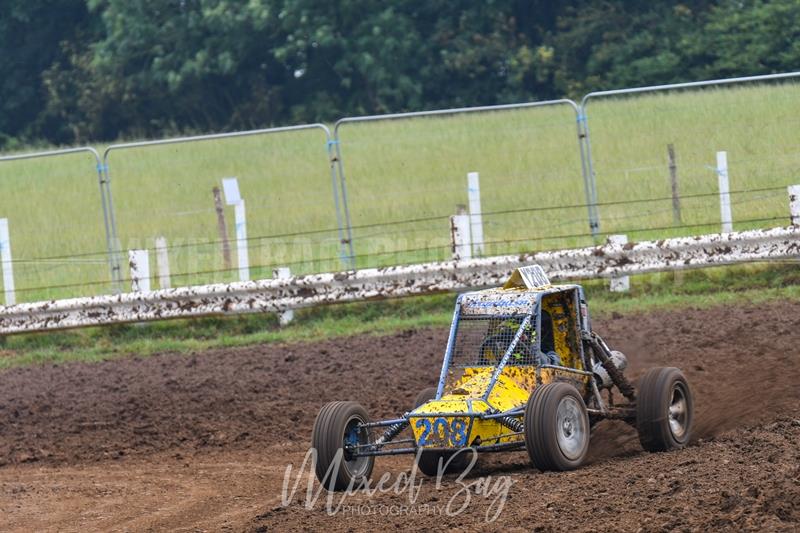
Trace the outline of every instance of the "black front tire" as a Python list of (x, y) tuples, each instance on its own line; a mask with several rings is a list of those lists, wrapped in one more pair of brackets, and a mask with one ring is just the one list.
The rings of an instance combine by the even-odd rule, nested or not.
[(588, 452), (590, 436), (590, 428), (588, 414), (583, 399), (575, 387), (566, 383), (551, 383), (536, 387), (529, 398), (524, 415), (524, 432), (526, 448), (533, 466), (542, 471), (563, 471), (576, 469), (583, 463)]
[(660, 367), (648, 370), (640, 381), (637, 403), (637, 429), (640, 441), (645, 450), (653, 452), (665, 451), (683, 448), (690, 442), (693, 420), (693, 398), (688, 382), (683, 374), (677, 367)]
[(358, 425), (369, 422), (369, 418), (364, 408), (356, 402), (330, 402), (321, 409), (315, 421), (312, 433), (312, 446), (317, 450), (317, 458), (315, 469), (317, 478), (324, 487), (330, 491), (338, 491), (362, 486), (370, 478), (374, 464), (374, 457), (354, 457), (345, 450), (345, 444), (367, 444), (369, 440), (369, 431), (365, 429), (358, 429)]

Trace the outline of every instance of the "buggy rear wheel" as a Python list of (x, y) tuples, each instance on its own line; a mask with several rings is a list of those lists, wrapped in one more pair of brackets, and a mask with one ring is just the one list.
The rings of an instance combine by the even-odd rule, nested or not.
[(544, 471), (563, 471), (578, 468), (583, 462), (588, 452), (590, 429), (588, 415), (583, 399), (575, 387), (565, 383), (551, 383), (536, 387), (528, 400), (524, 415), (524, 433), (526, 448), (532, 463), (538, 469)]
[(660, 367), (647, 370), (640, 383), (637, 402), (637, 429), (640, 442), (645, 450), (653, 452), (683, 448), (690, 441), (693, 418), (693, 399), (689, 385), (685, 377), (679, 369), (672, 367)]
[(369, 430), (358, 427), (369, 421), (368, 415), (362, 406), (354, 402), (330, 402), (322, 408), (316, 418), (312, 434), (312, 446), (317, 450), (316, 475), (321, 484), (330, 491), (334, 491), (360, 487), (365, 482), (369, 480), (374, 464), (374, 456), (354, 456), (351, 450), (353, 446), (369, 443)]
[(415, 409), (419, 407), (430, 400), (434, 399), (436, 397), (437, 389), (436, 387), (429, 387), (419, 392), (415, 400), (413, 408)]
[(463, 472), (472, 461), (472, 454), (478, 453), (476, 451), (467, 449), (457, 450), (458, 451), (448, 452), (422, 451), (417, 453), (416, 460), (417, 466), (420, 471), (427, 476), (432, 477), (437, 477), (441, 469), (443, 474), (459, 474)]

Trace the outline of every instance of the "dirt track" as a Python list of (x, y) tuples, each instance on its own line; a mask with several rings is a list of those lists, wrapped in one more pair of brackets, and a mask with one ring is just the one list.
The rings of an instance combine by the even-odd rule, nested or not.
[[(361, 511), (326, 514), (323, 501), (307, 511), (296, 496), (287, 508), (280, 503), (286, 464), (301, 465), (317, 408), (330, 399), (353, 399), (362, 402), (374, 417), (393, 416), (407, 409), (419, 389), (434, 384), (447, 334), (441, 330), (410, 331), (387, 337), (361, 337), (291, 346), (272, 345), (183, 356), (171, 355), (54, 367), (18, 369), (0, 374), (0, 530), (249, 530), (398, 528), (413, 522), (416, 528), (580, 530), (744, 529), (796, 531), (800, 526), (800, 303), (617, 317), (594, 325), (596, 330), (631, 359), (630, 377), (653, 365), (680, 366), (696, 391), (698, 441), (687, 450), (665, 454), (641, 453), (634, 432), (623, 424), (606, 423), (593, 435), (591, 464), (576, 472), (546, 475), (529, 468), (524, 453), (487, 456), (464, 483), (474, 483), (486, 476), (507, 476), (512, 484), (500, 518), (488, 527), (483, 521), (491, 500), (474, 495), (467, 510), (456, 516), (442, 516), (444, 506), (460, 507), (464, 493), (455, 479), (438, 489), (425, 479), (411, 515), (397, 515), (409, 502), (408, 493), (352, 496), (346, 504)], [(377, 461), (375, 474), (409, 472), (412, 459), (401, 456)]]

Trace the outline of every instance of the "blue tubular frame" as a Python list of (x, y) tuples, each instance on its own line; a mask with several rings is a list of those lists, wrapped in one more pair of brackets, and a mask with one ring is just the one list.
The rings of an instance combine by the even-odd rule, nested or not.
[(377, 428), (391, 426), (397, 424), (408, 422), (406, 416), (408, 413), (405, 414), (403, 418), (364, 423), (359, 425), (359, 427), (366, 428)]
[(449, 368), (453, 353), (455, 340), (461, 311), (462, 294), (457, 297), (450, 333), (448, 339), (445, 356), (440, 376), (435, 399), (437, 400), (441, 399), (443, 392)]

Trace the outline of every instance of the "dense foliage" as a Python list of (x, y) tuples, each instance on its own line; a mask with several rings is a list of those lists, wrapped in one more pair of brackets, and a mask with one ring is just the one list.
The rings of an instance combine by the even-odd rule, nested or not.
[(158, 136), (170, 133), (229, 130), (332, 119), (341, 116), (579, 96), (587, 90), (794, 70), (800, 66), (800, 7), (798, 0), (685, 0), (681, 3), (635, 0), (394, 0), (389, 2), (373, 0), (53, 0), (47, 2), (4, 0), (0, 16), (0, 147), (22, 142), (76, 143), (130, 136)]

